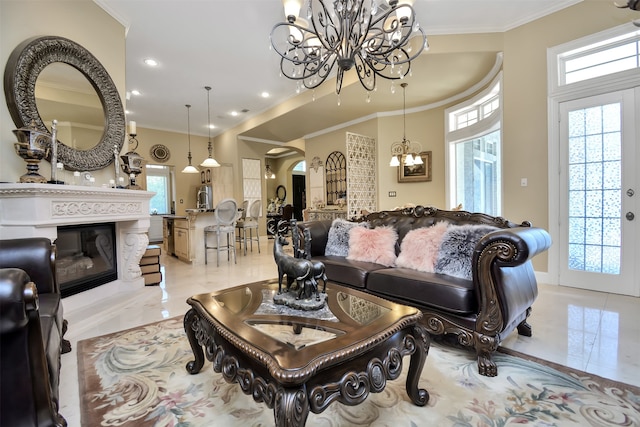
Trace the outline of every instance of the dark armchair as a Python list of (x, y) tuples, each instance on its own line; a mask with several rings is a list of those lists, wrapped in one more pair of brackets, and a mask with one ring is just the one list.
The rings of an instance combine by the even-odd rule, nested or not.
[(59, 412), (58, 392), (60, 373), (60, 356), (63, 350), (70, 351), (70, 343), (62, 338), (67, 326), (64, 322), (60, 291), (55, 272), (55, 247), (48, 238), (27, 238), (0, 241), (0, 426), (66, 426), (66, 422)]

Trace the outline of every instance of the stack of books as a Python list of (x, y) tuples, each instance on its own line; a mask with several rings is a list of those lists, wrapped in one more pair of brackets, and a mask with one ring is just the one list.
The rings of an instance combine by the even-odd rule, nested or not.
[(161, 248), (157, 245), (149, 245), (140, 261), (140, 266), (144, 280), (145, 286), (158, 285), (162, 280), (162, 274), (160, 268), (160, 260)]

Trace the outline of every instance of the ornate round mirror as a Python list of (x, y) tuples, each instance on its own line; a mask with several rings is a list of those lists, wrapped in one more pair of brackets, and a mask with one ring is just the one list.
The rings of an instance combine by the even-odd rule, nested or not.
[(276, 197), (281, 200), (284, 201), (286, 198), (286, 193), (287, 195), (286, 189), (283, 185), (279, 185), (276, 189)]
[[(109, 165), (114, 159), (114, 149), (120, 153), (125, 137), (125, 118), (122, 103), (115, 84), (101, 63), (87, 50), (73, 41), (61, 37), (45, 36), (26, 40), (15, 48), (8, 60), (4, 76), (6, 101), (14, 123), (19, 128), (29, 126), (33, 121), (37, 129), (43, 132), (49, 132), (51, 119), (76, 123), (89, 122), (83, 131), (71, 128), (66, 134), (71, 140), (64, 140), (65, 131), (58, 134), (58, 162), (62, 162), (67, 169), (86, 171), (101, 169)], [(46, 112), (52, 103), (41, 92), (47, 92), (47, 84), (51, 79), (78, 82), (81, 78), (71, 77), (76, 70), (93, 89), (99, 101), (100, 107), (96, 106), (95, 101), (90, 101), (91, 91), (83, 89), (86, 97), (81, 103), (86, 102), (85, 108), (74, 105), (72, 109), (85, 112), (92, 110), (94, 115), (91, 119), (78, 116), (61, 118), (63, 108), (61, 104), (74, 104), (69, 93), (65, 93), (55, 100), (56, 104), (52, 112)], [(102, 111), (102, 122), (98, 124), (94, 113)], [(35, 100), (37, 90), (39, 99)], [(59, 67), (65, 64), (69, 67)], [(49, 153), (47, 160), (51, 161)]]

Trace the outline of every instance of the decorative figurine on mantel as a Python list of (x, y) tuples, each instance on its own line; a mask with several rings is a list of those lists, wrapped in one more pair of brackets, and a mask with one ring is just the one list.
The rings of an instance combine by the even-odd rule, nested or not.
[(135, 142), (135, 146), (130, 149), (132, 150), (121, 156), (123, 162), (122, 169), (129, 177), (130, 184), (125, 188), (139, 190), (142, 188), (136, 184), (136, 178), (142, 171), (142, 165), (144, 158), (134, 151), (138, 148), (138, 142), (136, 138), (136, 123), (132, 120), (130, 123), (129, 137), (129, 143), (131, 147)]
[[(27, 164), (27, 173), (20, 177), (20, 183), (47, 183), (46, 178), (39, 174), (39, 164), (41, 160), (47, 156), (49, 147), (50, 135), (37, 129), (34, 121), (32, 121), (29, 127), (20, 128), (13, 131), (19, 142), (13, 144), (17, 154), (25, 160)], [(54, 164), (51, 169), (55, 168)]]

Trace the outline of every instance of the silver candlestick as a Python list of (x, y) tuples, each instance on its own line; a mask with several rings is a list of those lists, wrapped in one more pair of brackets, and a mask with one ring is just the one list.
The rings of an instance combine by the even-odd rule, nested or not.
[(51, 150), (51, 179), (47, 183), (56, 184), (64, 184), (64, 182), (57, 179), (57, 169), (58, 164), (57, 159), (57, 147), (58, 149), (57, 140), (57, 125), (58, 121), (55, 119), (52, 120), (51, 143), (50, 142)]

